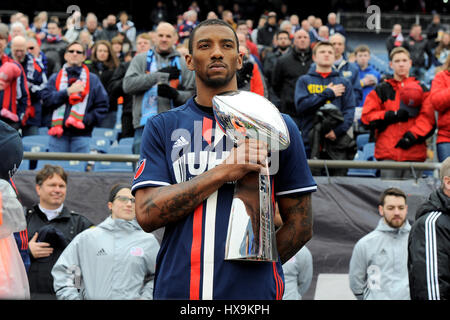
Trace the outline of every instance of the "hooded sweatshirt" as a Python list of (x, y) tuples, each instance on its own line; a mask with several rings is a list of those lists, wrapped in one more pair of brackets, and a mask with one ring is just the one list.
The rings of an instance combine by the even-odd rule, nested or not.
[(129, 221), (109, 217), (97, 226), (79, 234), (62, 253), (52, 270), (56, 295), (59, 300), (89, 300), (93, 299), (116, 300), (152, 299), (156, 257), (160, 246), (153, 235), (143, 231), (135, 219)]
[(359, 299), (370, 300), (408, 300), (410, 299), (407, 263), (408, 255), (407, 244), (408, 246), (408, 235), (411, 227), (407, 219), (401, 228), (393, 228), (386, 224), (383, 217), (379, 222), (375, 230), (370, 233), (359, 240), (354, 247), (350, 263), (349, 275), (350, 287), (355, 296)]
[(343, 136), (351, 126), (353, 122), (356, 103), (355, 102), (353, 90), (345, 90), (344, 94), (339, 97), (335, 96), (333, 91), (327, 87), (330, 83), (337, 84), (343, 84), (346, 88), (350, 89), (351, 85), (348, 80), (340, 76), (338, 72), (334, 70), (325, 78), (311, 68), (308, 74), (301, 76), (297, 81), (295, 91), (295, 106), (299, 123), (299, 128), (302, 133), (303, 140), (305, 144), (305, 148), (309, 153), (310, 145), (309, 147), (308, 134), (312, 127), (314, 117), (319, 108), (328, 103), (335, 105), (342, 113), (345, 121), (333, 129), (337, 137)]

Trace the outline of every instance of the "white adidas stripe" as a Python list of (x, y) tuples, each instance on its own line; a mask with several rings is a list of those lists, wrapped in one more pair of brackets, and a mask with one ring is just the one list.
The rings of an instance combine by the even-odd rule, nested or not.
[(214, 270), (215, 237), (216, 217), (217, 203), (218, 191), (216, 191), (209, 196), (206, 202), (205, 216), (204, 233), (204, 242), (203, 265), (203, 277), (202, 300), (213, 300)]
[(436, 231), (435, 226), (436, 221), (442, 213), (440, 212), (431, 212), (425, 222), (425, 239), (426, 261), (426, 272), (427, 280), (428, 296), (429, 300), (440, 300), (439, 284), (438, 280), (437, 257)]

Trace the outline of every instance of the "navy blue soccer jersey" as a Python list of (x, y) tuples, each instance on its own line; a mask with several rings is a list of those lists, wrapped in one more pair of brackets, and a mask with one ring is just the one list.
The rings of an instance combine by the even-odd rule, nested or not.
[[(166, 226), (157, 260), (154, 288), (154, 299), (281, 299), (284, 291), (284, 278), (280, 262), (256, 262), (224, 260), (226, 239), (229, 217), (234, 190), (234, 184), (226, 183), (211, 195), (190, 214), (178, 222)], [(191, 98), (185, 105), (157, 115), (149, 119), (145, 126), (141, 147), (141, 160), (134, 179), (132, 189), (133, 195), (139, 188), (152, 187), (161, 187), (185, 182), (220, 164), (228, 156), (233, 145), (217, 125), (213, 115), (202, 111)], [(283, 115), (289, 131), (291, 143), (289, 147), (278, 154), (278, 170), (271, 178), (274, 194), (278, 196), (293, 193), (308, 193), (316, 191), (317, 187), (309, 169), (300, 133), (290, 116)]]

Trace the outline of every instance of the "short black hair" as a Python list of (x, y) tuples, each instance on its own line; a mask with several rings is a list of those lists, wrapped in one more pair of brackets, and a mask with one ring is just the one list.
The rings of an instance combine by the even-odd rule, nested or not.
[(288, 31), (284, 30), (280, 30), (276, 33), (278, 34), (276, 36), (278, 40), (278, 36), (281, 34), (286, 34), (290, 40), (290, 33)]
[(193, 52), (193, 42), (196, 31), (200, 28), (206, 26), (212, 26), (216, 25), (223, 26), (230, 28), (233, 32), (236, 42), (237, 46), (237, 50), (239, 53), (239, 41), (236, 33), (232, 26), (226, 22), (222, 20), (218, 19), (209, 19), (201, 22), (194, 28), (189, 37), (188, 47), (189, 53), (190, 54), (194, 53)]

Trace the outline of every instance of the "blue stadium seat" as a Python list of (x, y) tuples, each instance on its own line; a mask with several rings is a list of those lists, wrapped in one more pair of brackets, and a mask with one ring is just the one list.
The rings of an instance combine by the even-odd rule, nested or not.
[(132, 162), (118, 162), (100, 161), (96, 161), (93, 167), (93, 171), (96, 172), (134, 172), (134, 170)]
[(132, 154), (132, 144), (124, 144), (120, 145), (121, 144), (117, 145), (109, 146), (107, 149), (107, 153), (110, 154)]
[(119, 145), (123, 145), (132, 146), (133, 144), (134, 139), (133, 137), (129, 137), (127, 138), (123, 138), (119, 140)]
[(26, 170), (30, 170), (30, 160), (26, 159), (23, 159), (19, 167), (20, 172), (21, 171)]
[(116, 141), (117, 139), (117, 132), (115, 129), (105, 128), (94, 127), (93, 131), (92, 132), (92, 137), (99, 137), (108, 139), (112, 142)]
[(91, 151), (94, 150), (98, 152), (105, 153), (106, 153), (111, 144), (111, 142), (109, 139), (102, 137), (100, 137), (92, 136), (90, 140), (90, 149)]
[(48, 150), (48, 143), (50, 136), (48, 135), (34, 135), (30, 136), (26, 136), (22, 138), (23, 148), (24, 146), (24, 151), (29, 152), (47, 152)]
[(56, 165), (60, 166), (66, 171), (75, 171), (82, 172), (86, 171), (86, 165), (87, 165), (86, 161), (70, 160), (39, 160), (37, 164), (36, 170), (40, 170), (41, 169), (47, 164)]
[(364, 145), (368, 143), (370, 134), (359, 134), (356, 139), (357, 149), (362, 151), (364, 146)]
[(364, 161), (376, 161), (375, 156), (374, 158), (375, 144), (374, 142), (369, 142), (371, 143), (366, 143), (363, 148), (363, 157)]
[[(356, 154), (354, 158), (354, 161), (376, 161), (374, 155), (375, 143), (370, 142), (372, 143), (366, 142), (363, 147), (361, 151), (358, 146), (358, 149)], [(347, 173), (347, 176), (366, 177), (377, 177), (378, 173), (378, 169), (368, 169), (350, 168)]]

